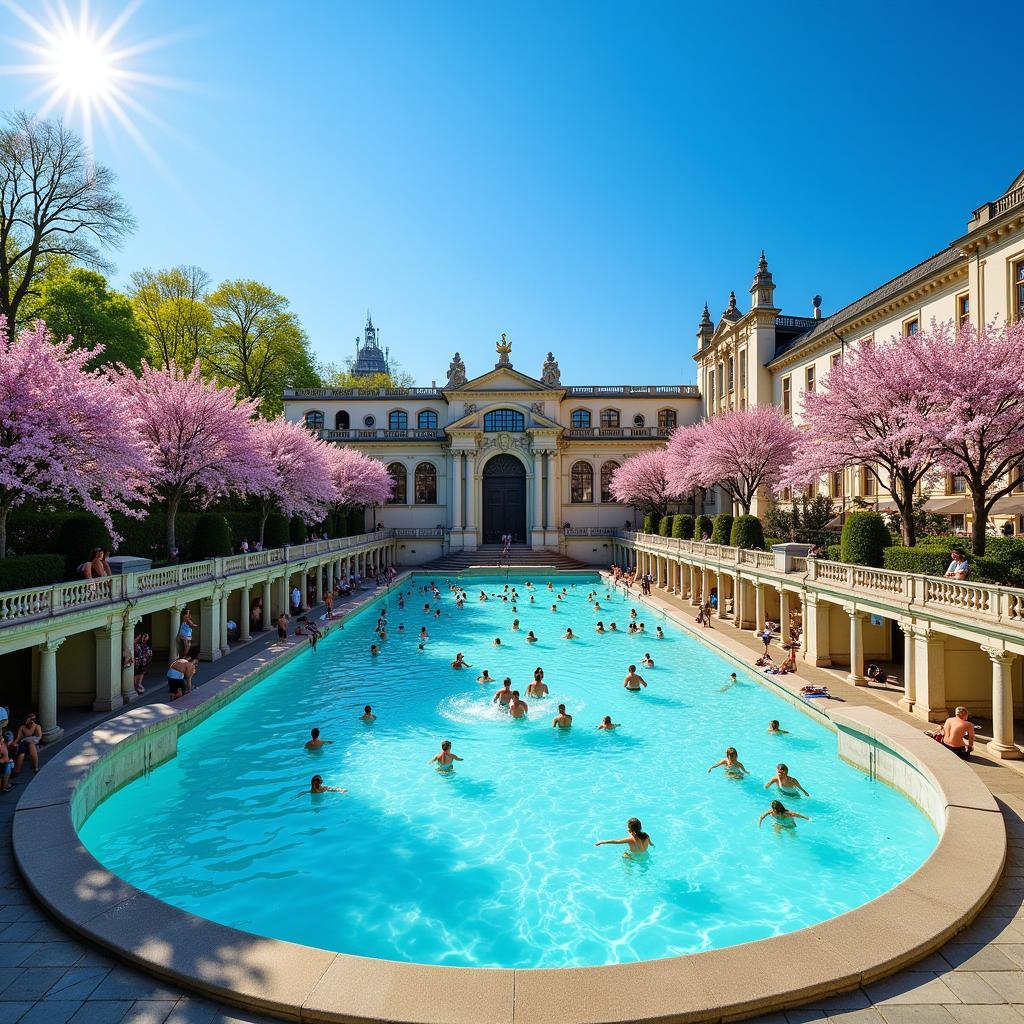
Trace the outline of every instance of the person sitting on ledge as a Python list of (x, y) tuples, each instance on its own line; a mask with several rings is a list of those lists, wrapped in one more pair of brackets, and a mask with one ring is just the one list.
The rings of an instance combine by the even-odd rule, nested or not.
[(35, 715), (30, 713), (19, 728), (14, 741), (15, 752), (14, 750), (15, 762), (13, 770), (14, 775), (20, 774), (25, 757), (28, 756), (31, 761), (35, 773), (39, 772), (38, 746), (42, 739), (42, 732)]
[(951, 578), (961, 580), (966, 579), (969, 572), (969, 563), (964, 552), (959, 549), (955, 548), (951, 550), (951, 561), (946, 571), (945, 576)]
[(935, 736), (944, 747), (963, 759), (968, 759), (974, 748), (975, 734), (975, 726), (968, 721), (968, 711), (965, 707), (959, 706), (955, 710), (954, 715), (946, 719), (940, 730), (936, 730)]

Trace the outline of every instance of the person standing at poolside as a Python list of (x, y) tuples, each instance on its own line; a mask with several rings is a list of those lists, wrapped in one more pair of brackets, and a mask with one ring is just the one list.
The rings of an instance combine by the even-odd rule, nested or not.
[(427, 765), (436, 763), (438, 771), (447, 773), (453, 771), (454, 761), (463, 761), (464, 759), (453, 753), (451, 749), (452, 745), (451, 740), (442, 740), (440, 752), (430, 759)]
[(573, 716), (567, 713), (565, 704), (558, 704), (558, 714), (552, 719), (552, 727), (562, 730), (567, 730), (571, 728), (572, 724)]
[(629, 850), (623, 852), (623, 857), (628, 858), (644, 854), (654, 845), (649, 834), (643, 831), (641, 821), (635, 817), (629, 819), (627, 823), (628, 836), (620, 839), (608, 839), (595, 842), (595, 846), (610, 845), (628, 845)]
[(636, 665), (631, 664), (628, 668), (628, 672), (624, 679), (624, 688), (631, 692), (639, 692), (642, 687), (646, 688), (647, 684), (643, 677), (636, 672)]
[(171, 663), (167, 671), (167, 676), (169, 699), (174, 700), (190, 692), (193, 687), (193, 678), (197, 668), (198, 658), (191, 658), (182, 656)]
[(305, 744), (305, 749), (310, 751), (319, 750), (325, 745), (332, 745), (333, 741), (324, 740), (320, 738), (320, 728), (313, 728), (311, 731), (311, 738)]
[(511, 688), (512, 681), (510, 677), (506, 677), (503, 682), (502, 686), (494, 695), (492, 699), (492, 703), (497, 703), (502, 707), (507, 709), (512, 697), (513, 692)]
[(724, 757), (709, 768), (708, 773), (719, 767), (723, 767), (727, 777), (735, 779), (740, 779), (749, 773), (743, 764), (739, 760), (736, 748), (730, 746), (726, 749)]
[(180, 649), (180, 656), (184, 658), (188, 656), (191, 648), (194, 624), (189, 610), (186, 608), (182, 614), (178, 634), (178, 638)]
[(514, 719), (521, 719), (526, 717), (528, 713), (528, 704), (520, 698), (519, 691), (513, 689), (508, 706), (509, 715)]
[(288, 635), (287, 628), (288, 618), (284, 611), (278, 617), (277, 622), (278, 636), (279, 640), (286, 640)]
[(795, 828), (795, 819), (802, 819), (809, 822), (810, 818), (797, 812), (787, 810), (781, 802), (773, 799), (769, 809), (761, 814), (758, 820), (758, 827), (760, 827), (764, 819), (769, 816), (773, 818), (773, 823), (784, 828)]
[(778, 786), (780, 795), (785, 795), (791, 799), (799, 798), (801, 794), (809, 799), (810, 795), (794, 776), (789, 775), (787, 765), (780, 763), (777, 767), (776, 775), (765, 784), (765, 789), (769, 789), (774, 785)]

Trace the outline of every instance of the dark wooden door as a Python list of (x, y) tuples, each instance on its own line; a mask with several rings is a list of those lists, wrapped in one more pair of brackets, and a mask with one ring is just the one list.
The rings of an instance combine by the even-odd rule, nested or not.
[(526, 478), (524, 465), (511, 455), (498, 455), (484, 466), (482, 495), (483, 503), (483, 543), (498, 544), (504, 534), (511, 534), (515, 543), (526, 543)]

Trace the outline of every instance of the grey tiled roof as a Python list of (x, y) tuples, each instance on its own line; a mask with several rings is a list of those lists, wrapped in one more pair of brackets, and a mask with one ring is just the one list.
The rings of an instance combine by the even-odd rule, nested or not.
[(951, 246), (943, 250), (833, 314), (817, 322), (814, 328), (789, 340), (779, 347), (769, 365), (780, 358), (808, 345), (822, 336), (840, 330), (843, 324), (864, 312), (937, 273), (965, 259), (959, 250)]

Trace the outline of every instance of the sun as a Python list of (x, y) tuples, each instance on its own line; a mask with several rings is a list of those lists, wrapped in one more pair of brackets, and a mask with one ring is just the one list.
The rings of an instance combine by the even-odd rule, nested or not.
[(54, 39), (47, 55), (47, 63), (40, 68), (51, 75), (54, 90), (81, 103), (93, 103), (107, 101), (117, 77), (117, 70), (109, 49), (90, 27), (76, 27), (62, 33)]

